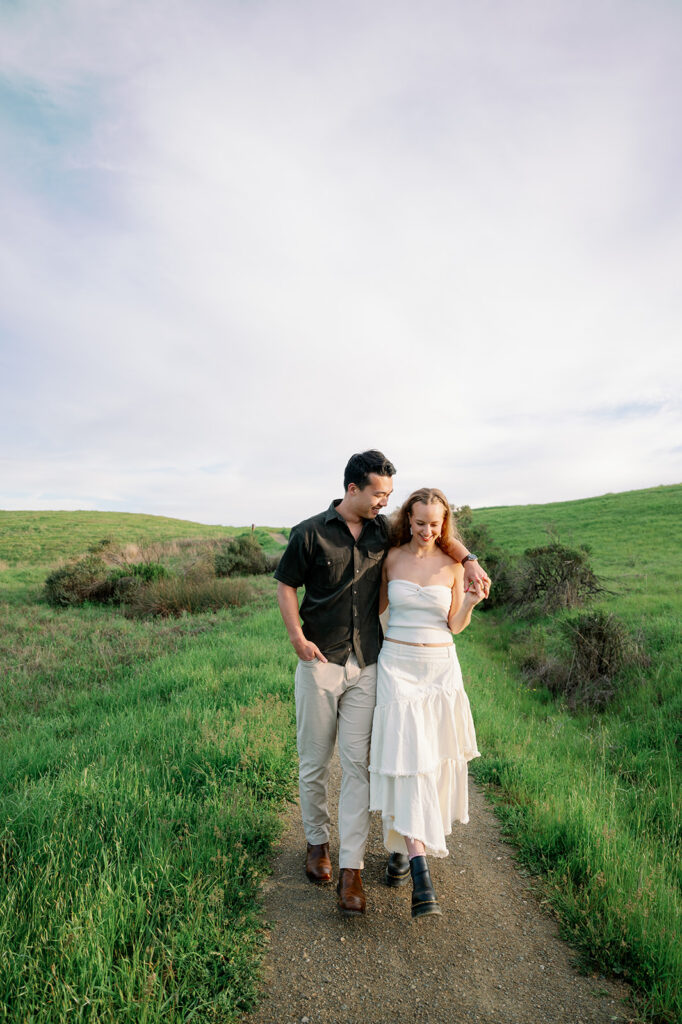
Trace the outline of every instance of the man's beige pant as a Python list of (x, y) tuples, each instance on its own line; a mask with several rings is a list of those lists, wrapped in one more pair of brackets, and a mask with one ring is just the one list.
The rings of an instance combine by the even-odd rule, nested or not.
[(330, 829), (327, 795), (330, 763), (337, 734), (342, 776), (339, 806), (339, 868), (363, 869), (364, 854), (369, 828), (369, 752), (376, 692), (376, 663), (361, 670), (355, 656), (351, 653), (344, 667), (315, 660), (308, 662), (299, 660), (295, 678), (300, 803), (306, 840), (313, 845), (328, 842)]

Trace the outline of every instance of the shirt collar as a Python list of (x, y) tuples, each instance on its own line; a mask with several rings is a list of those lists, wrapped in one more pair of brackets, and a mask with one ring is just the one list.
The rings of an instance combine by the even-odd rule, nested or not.
[(345, 519), (337, 512), (337, 507), (341, 502), (342, 499), (334, 499), (329, 506), (325, 514), (325, 524), (335, 518), (339, 520), (345, 524)]
[[(334, 499), (326, 510), (324, 520), (328, 524), (331, 520), (336, 519), (342, 523), (347, 527), (346, 521), (341, 514), (337, 511), (337, 507), (341, 502), (342, 499)], [(364, 520), (362, 526), (361, 535), (368, 529), (376, 528), (376, 525), (379, 519), (384, 520), (383, 515), (374, 520)]]

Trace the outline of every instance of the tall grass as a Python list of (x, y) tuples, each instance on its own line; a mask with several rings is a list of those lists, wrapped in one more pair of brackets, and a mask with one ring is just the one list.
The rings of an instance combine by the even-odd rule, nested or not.
[[(639, 762), (631, 749), (614, 745), (615, 735), (608, 717), (574, 715), (552, 703), (542, 692), (529, 691), (503, 653), (492, 654), (481, 634), (495, 626), (486, 619), (476, 623), (476, 634), (457, 640), (483, 757), (471, 767), (476, 778), (489, 785), (508, 835), (518, 846), (520, 859), (531, 871), (545, 875), (547, 896), (558, 912), (564, 934), (581, 952), (585, 966), (625, 976), (639, 991), (642, 1009), (654, 1020), (675, 1021), (680, 1011), (679, 979), (682, 975), (682, 949), (679, 943), (680, 901), (680, 804), (669, 774), (665, 780), (657, 777), (655, 759), (641, 750)], [(658, 716), (658, 739), (663, 750), (672, 755), (669, 722)]]
[(200, 580), (183, 578), (159, 579), (143, 588), (137, 589), (126, 606), (126, 614), (135, 617), (155, 616), (176, 616), (185, 613), (194, 614), (210, 610), (216, 610), (226, 607), (244, 605), (254, 598), (254, 590), (246, 579), (210, 579)]
[(480, 616), (458, 642), (484, 758), (471, 765), (475, 776), (491, 786), (501, 819), (528, 869), (541, 873), (565, 934), (579, 950), (586, 965), (626, 977), (636, 989), (642, 1013), (661, 1024), (682, 1019), (682, 919), (680, 724), (682, 720), (679, 623), (682, 604), (678, 587), (681, 564), (682, 487), (669, 487), (547, 506), (480, 510), (474, 514), (487, 524), (498, 544), (517, 552), (558, 535), (566, 542), (590, 544), (594, 568), (608, 577), (611, 594), (591, 606), (605, 615), (616, 613), (641, 639), (650, 662), (623, 671), (608, 709), (601, 713), (573, 713), (541, 686), (530, 688), (519, 672), (520, 655), (529, 645), (554, 649), (566, 615), (537, 617), (524, 624), (494, 612)]
[(279, 827), (278, 808), (292, 794), (295, 769), (291, 652), (280, 627), (270, 580), (259, 583), (259, 603), (176, 621), (130, 622), (114, 611), (91, 606), (54, 612), (37, 602), (38, 586), (22, 583), (15, 575), (8, 590), (15, 598), (1, 606), (5, 627), (0, 643), (0, 668), (6, 713), (0, 739), (0, 1019), (10, 1022), (234, 1020), (254, 999), (254, 972), (262, 942), (257, 893)]

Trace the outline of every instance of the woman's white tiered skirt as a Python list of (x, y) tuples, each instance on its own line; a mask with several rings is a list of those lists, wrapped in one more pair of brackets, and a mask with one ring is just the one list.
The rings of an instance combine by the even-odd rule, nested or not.
[(468, 789), (467, 766), (469, 761), (479, 755), (471, 712), (454, 646), (429, 648), (396, 644), (386, 640), (382, 646), (377, 667), (377, 701), (374, 714), (370, 758), (370, 809), (382, 813), (385, 846), (389, 852), (406, 853), (405, 836), (424, 842), (428, 856), (447, 857), (446, 836), (450, 834), (453, 821), (468, 822)]

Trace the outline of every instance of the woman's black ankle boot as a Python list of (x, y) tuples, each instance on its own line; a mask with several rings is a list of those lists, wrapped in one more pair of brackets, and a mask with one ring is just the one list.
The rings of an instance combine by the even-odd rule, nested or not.
[(410, 869), (413, 883), (412, 904), (411, 914), (413, 918), (429, 915), (441, 915), (441, 910), (434, 890), (425, 856), (418, 856), (410, 859)]
[(392, 887), (400, 887), (409, 883), (410, 877), (410, 870), (408, 857), (400, 853), (392, 852), (388, 860), (385, 872), (385, 885)]

